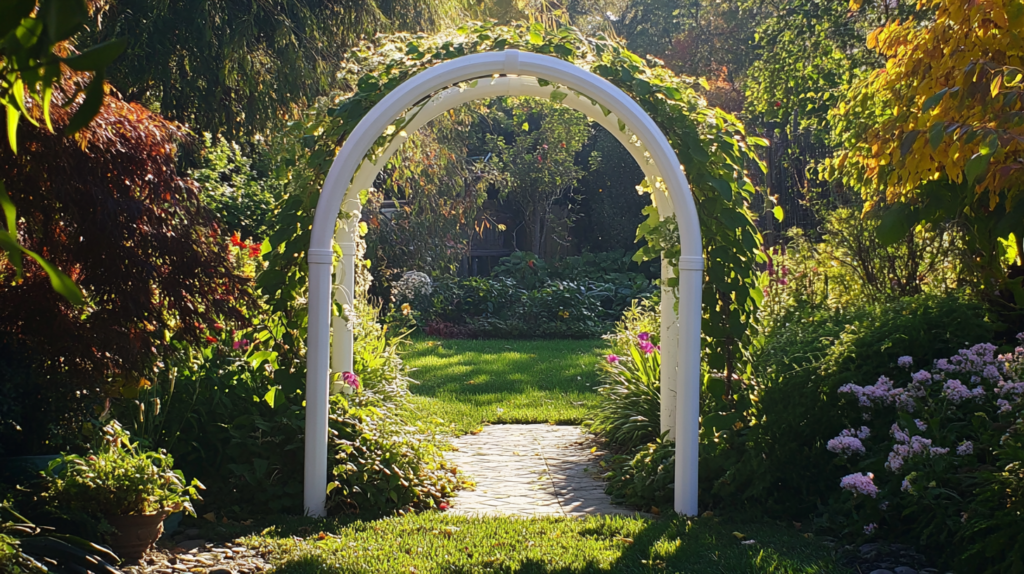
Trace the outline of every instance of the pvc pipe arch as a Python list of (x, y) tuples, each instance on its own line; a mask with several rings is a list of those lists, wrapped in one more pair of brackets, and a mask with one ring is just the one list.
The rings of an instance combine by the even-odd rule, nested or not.
[[(353, 303), (354, 243), (360, 209), (359, 192), (370, 187), (379, 171), (411, 133), (443, 112), (473, 100), (505, 95), (520, 95), (551, 99), (555, 86), (540, 86), (536, 78), (550, 79), (571, 91), (559, 102), (582, 112), (607, 129), (627, 148), (652, 184), (660, 178), (663, 191), (654, 190), (654, 200), (662, 217), (675, 213), (680, 229), (679, 294), (678, 316), (670, 299), (662, 302), (662, 431), (669, 430), (676, 443), (674, 507), (679, 514), (697, 514), (697, 459), (699, 418), (701, 290), (703, 278), (703, 260), (699, 221), (690, 188), (672, 147), (652, 119), (627, 94), (597, 75), (555, 57), (509, 50), (463, 56), (424, 70), (395, 88), (367, 113), (348, 137), (331, 166), (316, 208), (308, 256), (309, 270), (304, 490), (304, 507), (307, 515), (326, 515), (328, 403), (332, 365), (335, 373), (352, 369), (352, 333), (344, 317), (333, 318), (335, 349), (331, 350), (333, 245), (336, 240), (343, 252), (335, 297), (341, 304)], [(365, 158), (379, 136), (400, 117), (423, 100), (427, 99), (377, 159)], [(662, 277), (672, 271), (663, 260)], [(456, 85), (475, 80), (473, 87)]]

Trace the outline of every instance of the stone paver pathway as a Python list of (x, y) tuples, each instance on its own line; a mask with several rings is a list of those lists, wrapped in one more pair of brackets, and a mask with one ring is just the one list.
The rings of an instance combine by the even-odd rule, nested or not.
[(486, 425), (479, 434), (462, 436), (452, 442), (458, 450), (448, 454), (449, 460), (476, 482), (475, 490), (461, 491), (451, 502), (451, 512), (470, 515), (491, 514), (533, 516), (582, 516), (594, 514), (615, 514), (632, 515), (636, 512), (612, 504), (599, 478), (601, 471), (598, 461), (604, 453), (590, 451), (597, 443), (577, 426), (558, 426), (545, 424), (507, 425)]

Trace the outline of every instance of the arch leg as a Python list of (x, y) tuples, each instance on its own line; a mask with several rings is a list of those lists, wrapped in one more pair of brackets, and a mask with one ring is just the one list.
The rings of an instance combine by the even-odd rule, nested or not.
[(332, 251), (328, 249), (309, 249), (309, 293), (307, 367), (304, 458), (304, 511), (307, 516), (321, 517), (326, 515), (327, 462), (328, 458), (327, 438), (328, 434), (329, 353), (331, 306)]
[(701, 297), (703, 270), (680, 268), (679, 288), (679, 313), (678, 362), (676, 404), (676, 439), (674, 510), (681, 515), (695, 516), (698, 511), (698, 470), (701, 369), (700, 365)]

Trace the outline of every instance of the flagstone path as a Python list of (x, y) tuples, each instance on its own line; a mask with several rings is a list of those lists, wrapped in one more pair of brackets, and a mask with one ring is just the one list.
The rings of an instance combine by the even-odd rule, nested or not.
[(595, 440), (576, 426), (559, 426), (544, 424), (508, 425), (486, 425), (479, 434), (462, 436), (452, 441), (457, 451), (448, 453), (449, 460), (476, 482), (475, 490), (460, 491), (451, 501), (450, 512), (467, 515), (582, 516), (598, 514), (634, 515), (635, 511), (613, 505), (599, 478), (602, 471), (598, 461), (604, 454)]

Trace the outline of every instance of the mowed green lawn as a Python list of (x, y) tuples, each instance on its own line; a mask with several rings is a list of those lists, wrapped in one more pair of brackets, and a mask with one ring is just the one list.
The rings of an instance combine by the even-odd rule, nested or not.
[[(260, 526), (225, 525), (203, 524), (205, 529), (218, 528), (225, 538), (260, 532), (243, 539), (243, 544), (263, 550), (279, 574), (627, 574), (655, 573), (726, 574), (853, 574), (835, 564), (829, 547), (797, 530), (791, 523), (778, 523), (741, 516), (686, 518), (670, 514), (659, 518), (604, 516), (577, 518), (464, 517), (434, 510), (377, 519), (343, 515), (323, 520), (304, 518), (269, 519)], [(596, 399), (595, 365), (602, 359), (602, 341), (441, 341), (421, 338), (412, 342), (402, 355), (416, 370), (411, 417), (458, 434), (478, 429), (482, 423), (581, 422)]]
[(523, 574), (660, 573), (714, 574), (844, 574), (851, 571), (836, 565), (826, 545), (803, 536), (791, 525), (713, 517), (692, 519), (678, 517), (655, 520), (620, 517), (558, 518), (462, 517), (430, 512), (370, 521), (339, 518), (320, 522), (300, 521), (294, 526), (282, 524), (243, 541), (248, 545), (269, 551), (275, 574), (462, 574), (495, 572)]
[(454, 340), (416, 338), (404, 349), (402, 356), (406, 363), (415, 369), (410, 376), (420, 382), (411, 386), (412, 400), (410, 417), (433, 427), (460, 435), (480, 428), (483, 423), (582, 423), (597, 401), (596, 364), (603, 359), (601, 351), (606, 345), (602, 340), (549, 340), (527, 341), (503, 340)]

